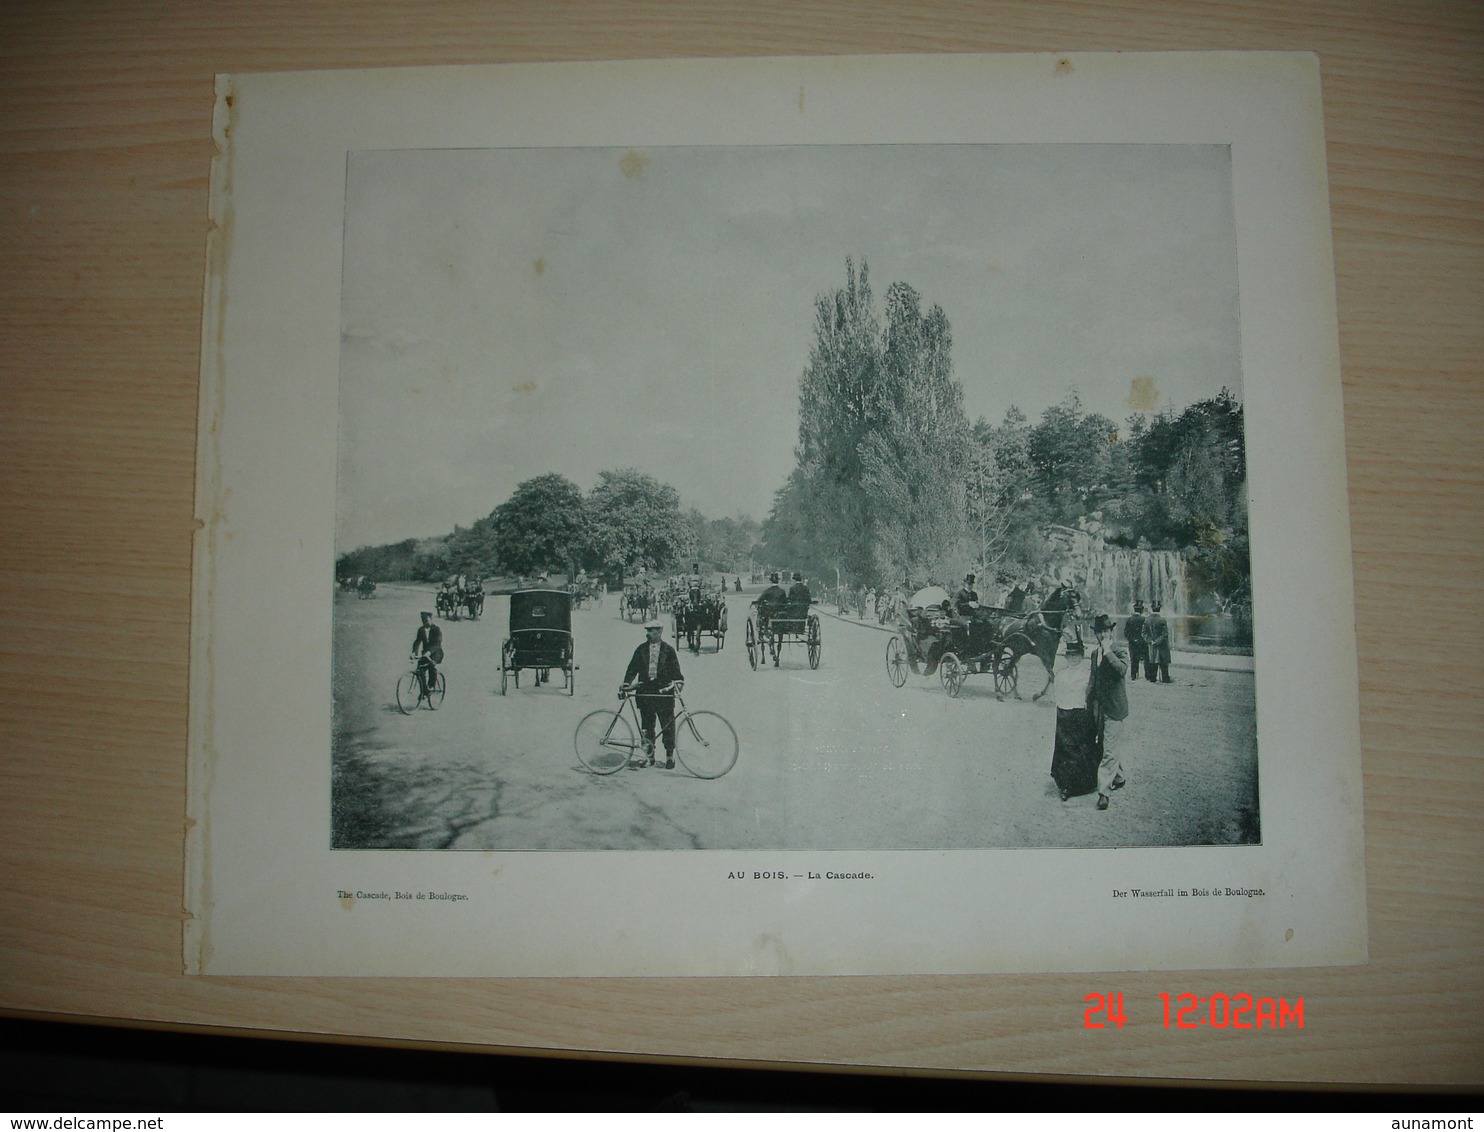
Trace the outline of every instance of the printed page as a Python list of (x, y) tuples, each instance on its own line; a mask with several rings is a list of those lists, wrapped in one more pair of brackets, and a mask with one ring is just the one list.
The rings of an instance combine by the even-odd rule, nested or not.
[(1318, 62), (1298, 53), (706, 60), (221, 76), (203, 346), (192, 670), (186, 969), (222, 975), (701, 976), (1236, 968), (1364, 963), (1366, 948), (1357, 686), (1338, 350)]

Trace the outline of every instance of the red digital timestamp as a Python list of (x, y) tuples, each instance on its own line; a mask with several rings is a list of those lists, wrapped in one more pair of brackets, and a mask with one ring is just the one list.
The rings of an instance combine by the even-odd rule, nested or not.
[[(1300, 997), (1291, 1003), (1284, 998), (1256, 998), (1249, 994), (1214, 994), (1207, 996), (1161, 992), (1159, 996), (1163, 1005), (1163, 1026), (1167, 1029), (1285, 1029), (1292, 1026), (1301, 1030), (1304, 1026), (1304, 1000)], [(1127, 1019), (1121, 991), (1109, 994), (1087, 994), (1083, 999), (1090, 1004), (1084, 1012), (1084, 1029), (1121, 1028)]]

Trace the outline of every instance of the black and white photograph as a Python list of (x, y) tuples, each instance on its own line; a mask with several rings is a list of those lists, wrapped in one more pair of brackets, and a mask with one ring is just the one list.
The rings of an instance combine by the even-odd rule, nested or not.
[(1296, 966), (1364, 961), (1364, 881), (1352, 594), (1322, 126), (1314, 65), (1306, 56), (1087, 56), (696, 61), (220, 76), (203, 342), (185, 955), (188, 969), (223, 974), (642, 976), (824, 975)]
[(1229, 145), (942, 144), (356, 151), (346, 157), (338, 422), (334, 638), (333, 845), (342, 850), (826, 850), (1248, 845), (1261, 842), (1240, 319)]

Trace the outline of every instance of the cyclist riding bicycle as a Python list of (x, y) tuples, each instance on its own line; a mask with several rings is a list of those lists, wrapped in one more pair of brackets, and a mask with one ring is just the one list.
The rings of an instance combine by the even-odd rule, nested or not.
[(424, 610), (420, 615), (422, 623), (417, 632), (412, 645), (411, 657), (417, 664), (421, 693), (426, 695), (430, 689), (437, 687), (437, 665), (442, 663), (444, 658), (441, 628), (433, 622), (433, 613)]

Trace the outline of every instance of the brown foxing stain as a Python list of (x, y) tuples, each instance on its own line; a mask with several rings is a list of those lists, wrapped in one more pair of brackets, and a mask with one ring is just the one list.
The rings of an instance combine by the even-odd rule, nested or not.
[(543, 275), (546, 267), (546, 262), (544, 257), (538, 257), (533, 262), (533, 269), (538, 277)]
[(1132, 378), (1127, 403), (1132, 410), (1141, 412), (1154, 410), (1158, 397), (1158, 391), (1155, 379), (1151, 376), (1141, 376)]
[(352, 910), (356, 902), (353, 896), (340, 897), (340, 903), (343, 909), (348, 910), (346, 911)]
[(514, 392), (526, 394), (534, 394), (537, 387), (533, 381), (527, 381), (512, 387)]
[(628, 150), (619, 161), (620, 170), (626, 178), (635, 179), (641, 176), (645, 167), (650, 160), (647, 156), (634, 150)]
[(1074, 69), (1072, 62), (1067, 58), (1063, 57), (1058, 59), (1054, 69), (1056, 74), (1064, 74), (1071, 73)]

